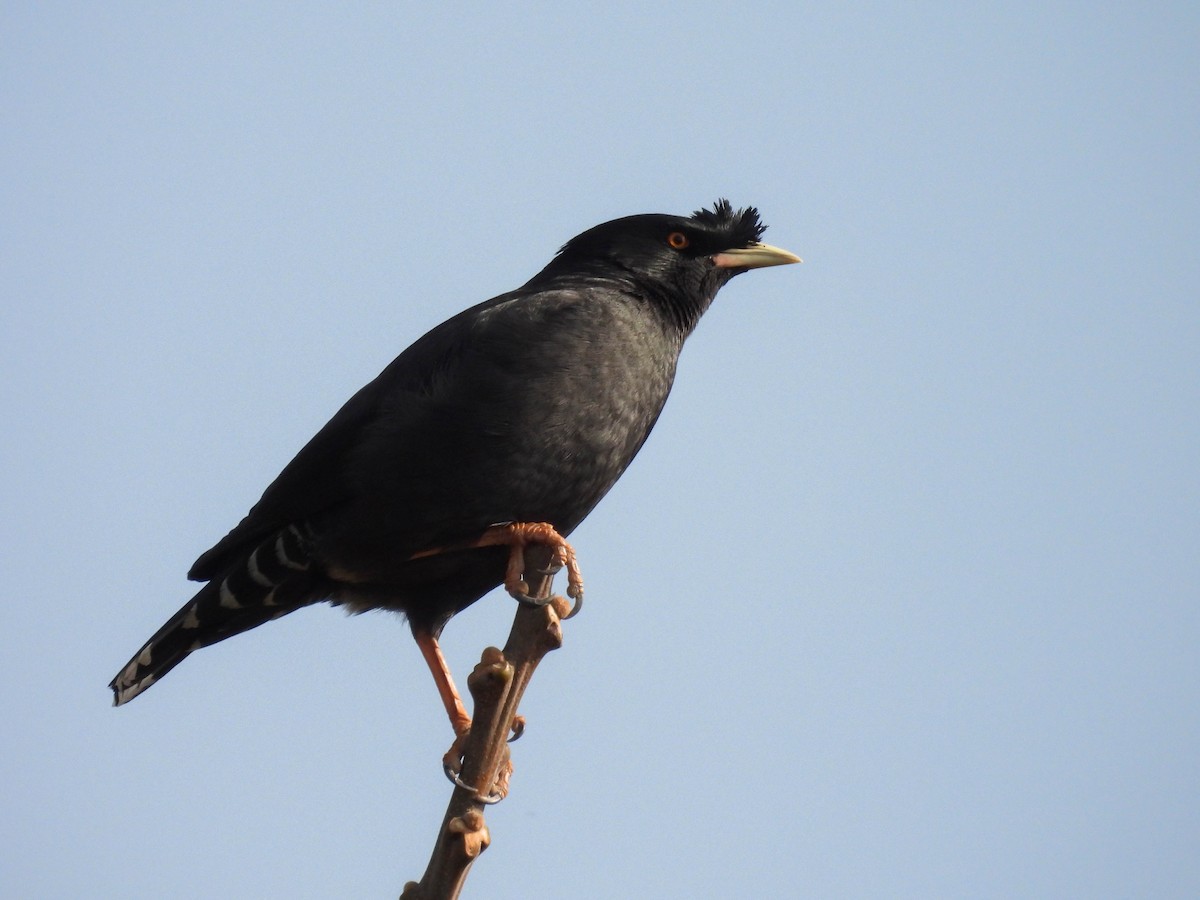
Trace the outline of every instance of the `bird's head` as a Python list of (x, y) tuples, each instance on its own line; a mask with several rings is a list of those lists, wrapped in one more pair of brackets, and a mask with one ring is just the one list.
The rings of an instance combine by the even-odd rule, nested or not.
[(754, 206), (735, 210), (727, 200), (721, 199), (710, 209), (701, 209), (689, 217), (655, 214), (636, 215), (613, 220), (591, 228), (569, 241), (538, 278), (559, 277), (569, 273), (609, 276), (631, 281), (668, 307), (686, 331), (690, 331), (702, 312), (710, 305), (718, 290), (731, 278), (750, 269), (801, 262), (795, 254), (763, 243), (759, 240), (765, 229)]

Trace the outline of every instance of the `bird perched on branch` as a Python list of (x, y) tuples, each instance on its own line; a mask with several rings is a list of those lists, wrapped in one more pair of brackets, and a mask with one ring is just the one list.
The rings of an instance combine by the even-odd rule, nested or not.
[(432, 672), (456, 733), (462, 734), (470, 725), (436, 641), (450, 618), (503, 582), (518, 598), (523, 594), (521, 552), (526, 543), (550, 544), (568, 570), (568, 593), (580, 601), (583, 584), (566, 538), (621, 476), (647, 438), (669, 394), (682, 344), (724, 283), (746, 270), (801, 261), (791, 253), (758, 242), (764, 229), (755, 208), (734, 210), (725, 199), (690, 216), (636, 215), (598, 225), (570, 240), (547, 266), (522, 287), (467, 309), (425, 334), (347, 402), (285, 468), (237, 527), (195, 562), (188, 577), (206, 584), (150, 638), (111, 682), (116, 706), (132, 700), (194, 651), (316, 602), (327, 601), (357, 611), (381, 608), (403, 612)]

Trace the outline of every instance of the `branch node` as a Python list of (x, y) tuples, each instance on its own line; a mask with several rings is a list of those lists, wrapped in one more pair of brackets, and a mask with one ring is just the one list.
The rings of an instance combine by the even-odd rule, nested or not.
[(469, 809), (461, 816), (452, 818), (447, 825), (447, 831), (453, 835), (460, 835), (462, 842), (461, 847), (467, 858), (472, 860), (479, 856), (490, 845), (490, 834), (482, 813), (476, 809)]

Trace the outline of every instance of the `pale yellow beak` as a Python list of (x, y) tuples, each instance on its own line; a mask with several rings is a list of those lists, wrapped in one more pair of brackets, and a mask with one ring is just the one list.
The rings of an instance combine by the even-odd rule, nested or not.
[(741, 268), (750, 269), (803, 262), (800, 258), (791, 252), (772, 246), (760, 243), (752, 243), (748, 247), (726, 250), (716, 254), (712, 258), (715, 266), (725, 268)]

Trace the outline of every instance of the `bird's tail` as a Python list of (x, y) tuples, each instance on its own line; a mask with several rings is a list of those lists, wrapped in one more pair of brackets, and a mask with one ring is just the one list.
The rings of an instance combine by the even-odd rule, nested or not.
[(146, 642), (110, 683), (116, 706), (124, 704), (151, 686), (194, 651), (250, 629), (320, 599), (313, 591), (313, 580), (308, 573), (309, 563), (296, 550), (293, 529), (285, 529), (262, 543), (223, 577), (210, 580)]

